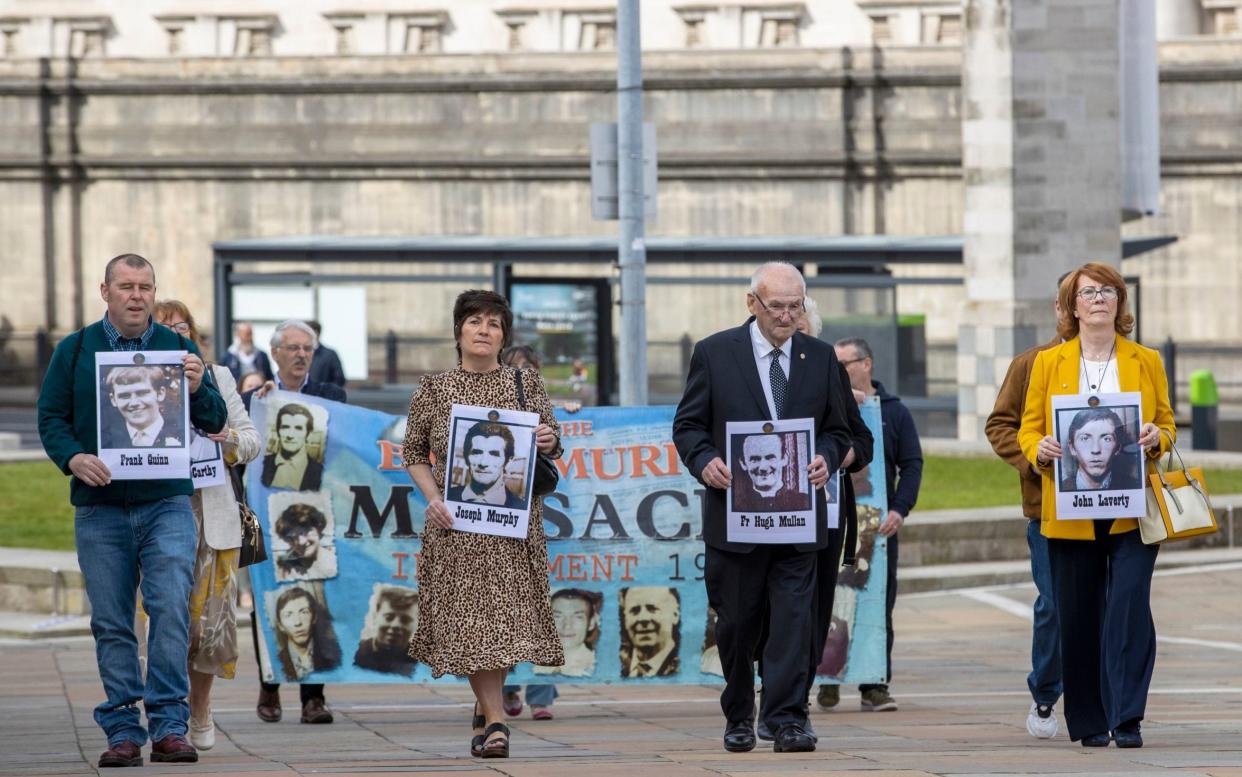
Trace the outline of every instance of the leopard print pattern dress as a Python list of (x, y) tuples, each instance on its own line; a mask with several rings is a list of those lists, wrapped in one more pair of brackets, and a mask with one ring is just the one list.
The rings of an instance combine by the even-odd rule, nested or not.
[[(429, 666), (436, 678), (446, 674), (463, 676), (486, 670), (505, 669), (524, 662), (545, 666), (560, 666), (565, 659), (552, 616), (548, 576), (548, 556), (543, 528), (541, 499), (535, 497), (531, 507), (528, 536), (525, 540), (426, 527), (417, 568), (417, 580), (420, 593), (419, 620), (409, 648), (409, 656)], [(448, 454), (450, 409), (454, 403), (504, 409), (519, 409), (514, 370), (505, 366), (483, 374), (457, 369), (424, 377), (411, 400), (403, 449), (404, 465), (432, 464), (435, 481), (443, 488)], [(527, 410), (535, 413), (557, 433), (558, 443), (551, 456), (560, 456), (559, 427), (538, 371), (528, 368), (521, 370)]]

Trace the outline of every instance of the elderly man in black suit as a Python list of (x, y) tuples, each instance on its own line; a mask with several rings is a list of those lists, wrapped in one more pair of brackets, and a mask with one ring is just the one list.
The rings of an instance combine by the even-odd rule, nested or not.
[[(824, 501), (817, 500), (816, 541), (798, 545), (741, 543), (728, 540), (726, 494), (732, 479), (726, 460), (726, 423), (812, 417), (815, 423), (815, 455), (808, 467), (809, 482), (816, 490), (824, 486), (831, 472), (841, 466), (852, 440), (837, 393), (840, 389), (836, 357), (831, 345), (796, 331), (805, 295), (805, 281), (794, 266), (777, 262), (762, 265), (752, 277), (746, 304), (753, 317), (741, 326), (712, 335), (695, 345), (686, 386), (674, 420), (673, 439), (688, 470), (707, 487), (702, 532), (706, 545), (705, 582), (710, 606), (717, 612), (716, 634), (726, 685), (720, 701), (727, 721), (724, 748), (735, 753), (751, 750), (755, 744), (753, 655), (763, 633), (764, 613), (769, 615), (772, 633), (782, 638), (767, 640), (763, 653), (764, 679), (761, 718), (775, 734), (775, 752), (812, 751), (816, 742), (806, 729), (810, 660), (815, 634), (815, 611), (811, 605), (817, 590), (817, 552), (840, 547), (840, 531), (828, 529)], [(835, 564), (819, 573), (836, 576)]]
[[(286, 320), (276, 327), (270, 342), (273, 358), (277, 365), (276, 376), (259, 388), (241, 395), (248, 412), (253, 397), (262, 397), (277, 389), (305, 394), (339, 402), (347, 402), (345, 389), (330, 383), (314, 383), (307, 378), (317, 341), (314, 330), (301, 320)], [(326, 703), (322, 684), (301, 684), (302, 718), (302, 723), (332, 723), (333, 715)], [(256, 709), (259, 718), (268, 722), (278, 722), (282, 716), (278, 684), (261, 682), (261, 690)], [(256, 655), (258, 655), (258, 638), (257, 627), (252, 618), (252, 629), (255, 641)]]

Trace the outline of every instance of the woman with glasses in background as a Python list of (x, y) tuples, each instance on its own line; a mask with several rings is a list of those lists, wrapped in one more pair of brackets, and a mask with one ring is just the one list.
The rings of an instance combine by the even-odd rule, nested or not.
[(1175, 429), (1165, 370), (1158, 353), (1126, 339), (1136, 323), (1127, 309), (1127, 290), (1122, 276), (1111, 266), (1091, 262), (1068, 274), (1059, 287), (1060, 308), (1068, 313), (1057, 325), (1063, 343), (1039, 353), (1032, 369), (1019, 438), (1024, 455), (1042, 476), (1043, 498), (1041, 532), (1048, 539), (1061, 638), (1065, 712), (1071, 739), (1087, 747), (1107, 747), (1111, 739), (1120, 748), (1142, 747), (1141, 727), (1156, 654), (1155, 630), (1150, 607), (1151, 580), (1158, 548), (1142, 543), (1136, 519), (1066, 520), (1057, 515), (1054, 463), (1062, 458), (1062, 447), (1055, 434), (1052, 398), (1058, 395), (1081, 395), (1085, 402), (1093, 394), (1141, 392), (1141, 425), (1137, 442), (1146, 454), (1146, 470), (1166, 450)]

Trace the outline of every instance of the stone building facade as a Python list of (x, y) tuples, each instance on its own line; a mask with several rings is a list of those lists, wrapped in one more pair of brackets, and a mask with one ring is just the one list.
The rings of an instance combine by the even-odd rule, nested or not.
[[(611, 3), (558, 7), (527, 2), (365, 2), (247, 2), (0, 0), (0, 277), (6, 290), (0, 332), (63, 334), (98, 314), (98, 267), (113, 254), (134, 249), (159, 261), (161, 292), (185, 298), (211, 328), (211, 243), (216, 240), (301, 234), (524, 235), (612, 235), (616, 225), (590, 220), (587, 125), (615, 116)], [(943, 3), (836, 0), (795, 3), (644, 3), (645, 115), (659, 129), (659, 215), (650, 235), (930, 235), (963, 233), (961, 8)], [(1163, 204), (1160, 215), (1125, 224), (1127, 234), (1178, 234), (1179, 243), (1125, 264), (1141, 280), (1143, 339), (1242, 344), (1242, 315), (1235, 304), (1242, 281), (1242, 68), (1242, 38), (1231, 37), (1228, 0), (1171, 0), (1162, 4), (1161, 84)], [(651, 338), (697, 337), (737, 320), (741, 306), (735, 286), (696, 286), (689, 306), (684, 285), (650, 286)], [(412, 305), (409, 288), (376, 283), (367, 293), (376, 331), (442, 332), (447, 285), (424, 285)], [(899, 288), (898, 311), (926, 314), (930, 341), (955, 349), (964, 297), (960, 285)], [(738, 268), (669, 267), (652, 273), (738, 275)], [(903, 275), (953, 273), (953, 269), (897, 269)]]

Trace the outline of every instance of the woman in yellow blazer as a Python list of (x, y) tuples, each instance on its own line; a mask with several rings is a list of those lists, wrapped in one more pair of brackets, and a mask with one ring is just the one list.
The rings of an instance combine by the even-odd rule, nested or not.
[(1070, 312), (1057, 326), (1063, 343), (1039, 353), (1033, 366), (1018, 440), (1025, 456), (1042, 476), (1042, 534), (1048, 539), (1061, 636), (1065, 712), (1071, 739), (1092, 747), (1106, 747), (1112, 739), (1119, 747), (1142, 747), (1140, 731), (1156, 653), (1155, 630), (1150, 608), (1151, 579), (1158, 548), (1142, 544), (1135, 519), (1065, 520), (1057, 518), (1054, 462), (1062, 457), (1061, 445), (1053, 434), (1052, 396), (1059, 395), (1126, 392), (1142, 392), (1142, 424), (1137, 442), (1147, 454), (1147, 470), (1168, 444), (1160, 431), (1175, 432), (1165, 372), (1158, 353), (1125, 339), (1135, 324), (1127, 309), (1127, 292), (1123, 278), (1109, 265), (1089, 263), (1069, 274), (1058, 289), (1061, 309)]

